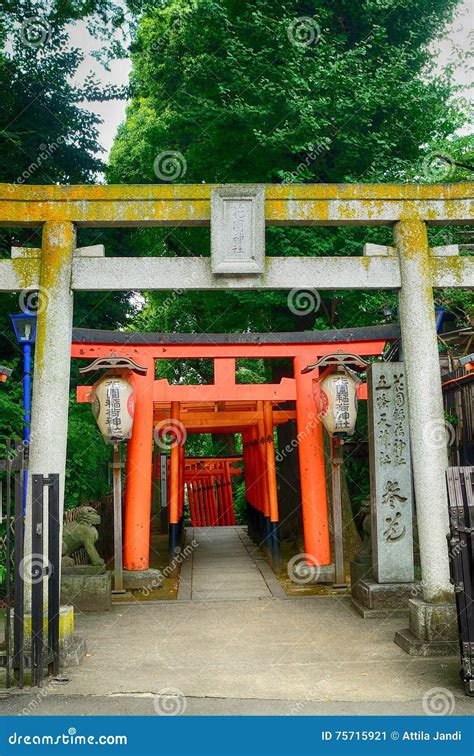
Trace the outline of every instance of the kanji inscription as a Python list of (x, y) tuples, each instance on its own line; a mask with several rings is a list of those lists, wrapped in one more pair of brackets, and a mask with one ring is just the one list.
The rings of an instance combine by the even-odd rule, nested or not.
[(257, 274), (263, 272), (264, 268), (265, 240), (264, 188), (245, 188), (221, 187), (211, 191), (211, 250), (212, 272), (218, 274)]
[(372, 525), (373, 576), (381, 583), (402, 582), (411, 582), (414, 578), (413, 549), (413, 502), (406, 391), (404, 363), (373, 363), (368, 370), (369, 435)]

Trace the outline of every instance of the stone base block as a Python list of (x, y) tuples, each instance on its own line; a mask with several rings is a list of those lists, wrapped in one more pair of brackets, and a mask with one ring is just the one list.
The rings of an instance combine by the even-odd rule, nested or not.
[(394, 642), (407, 653), (413, 656), (429, 657), (430, 656), (450, 656), (459, 654), (459, 644), (454, 642), (446, 641), (423, 641), (418, 638), (407, 628), (396, 632)]
[(292, 582), (298, 585), (309, 585), (323, 583), (328, 583), (330, 584), (335, 582), (335, 565), (333, 564), (322, 566), (312, 566), (303, 562), (295, 565), (292, 571), (288, 573)]
[(129, 591), (118, 591), (112, 590), (112, 599), (113, 603), (118, 603), (126, 601), (134, 601), (134, 595)]
[[(61, 606), (59, 617), (59, 653), (60, 667), (78, 666), (87, 652), (86, 642), (84, 638), (74, 634), (74, 610), (73, 606)], [(31, 635), (32, 631), (31, 618), (31, 614), (25, 614), (24, 619), (24, 642), (25, 654), (28, 664), (31, 664)], [(46, 660), (48, 653), (48, 621), (47, 614), (44, 614), (43, 621), (43, 653)], [(11, 635), (11, 647), (13, 647), (13, 624), (12, 622)], [(2, 645), (0, 653), (5, 649)]]
[(61, 572), (62, 575), (74, 575), (79, 576), (104, 574), (106, 570), (105, 566), (83, 565), (75, 565), (73, 566), (68, 566), (62, 567)]
[(367, 580), (360, 580), (352, 585), (352, 602), (354, 607), (363, 618), (409, 617), (409, 600), (419, 588), (419, 583), (388, 583), (382, 584)]
[(335, 564), (330, 564), (317, 568), (318, 570), (317, 578), (315, 582), (318, 583), (328, 583), (330, 584), (335, 582)]
[(83, 612), (106, 611), (111, 610), (111, 572), (106, 572), (102, 574), (87, 574), (83, 575), (73, 574), (63, 574), (61, 580), (61, 600), (66, 601), (71, 604), (78, 610)]
[(431, 604), (418, 599), (409, 599), (409, 628), (397, 632), (395, 636), (395, 643), (409, 654), (419, 656), (438, 656), (457, 655), (459, 652), (458, 631), (456, 613), (456, 607), (454, 603), (438, 604)]
[[(68, 643), (73, 635), (74, 631), (74, 610), (73, 606), (67, 605), (60, 606), (59, 625), (59, 634), (60, 648)], [(24, 614), (24, 637), (25, 647), (29, 648), (32, 632), (32, 623), (31, 614)], [(43, 617), (43, 631), (46, 644), (47, 641), (48, 625), (48, 618), (46, 612)], [(12, 621), (12, 643), (13, 641), (13, 619)]]
[(392, 617), (397, 618), (405, 618), (409, 615), (407, 609), (400, 608), (384, 609), (371, 609), (366, 607), (355, 599), (353, 597), (351, 601), (353, 607), (362, 618), (367, 619), (384, 619)]
[(138, 571), (123, 570), (123, 585), (125, 590), (147, 590), (151, 591), (160, 587), (163, 581), (163, 575), (161, 571), (157, 569), (149, 568), (149, 569)]
[(370, 557), (365, 558), (361, 557), (358, 557), (350, 562), (351, 585), (354, 586), (358, 582), (362, 580), (369, 581), (373, 581), (372, 566), (372, 562)]

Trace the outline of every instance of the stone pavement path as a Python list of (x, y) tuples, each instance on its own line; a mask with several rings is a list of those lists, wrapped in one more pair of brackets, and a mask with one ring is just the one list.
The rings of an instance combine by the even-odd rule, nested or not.
[(244, 527), (189, 528), (186, 535), (186, 546), (193, 549), (190, 558), (186, 561), (181, 571), (177, 600), (207, 601), (234, 600), (256, 598), (285, 597), (284, 592), (267, 563), (246, 533), (245, 528)]
[(446, 713), (463, 715), (473, 711), (473, 700), (465, 697), (458, 676), (458, 657), (425, 659), (407, 656), (393, 641), (395, 631), (403, 627), (407, 620), (392, 618), (365, 621), (354, 611), (348, 596), (289, 597), (284, 593), (269, 568), (241, 528), (190, 530), (187, 544), (197, 543), (182, 570), (178, 599), (115, 605), (110, 612), (76, 614), (76, 633), (87, 638), (88, 654), (79, 667), (68, 668), (66, 685), (48, 684), (45, 696), (25, 690), (0, 701), (1, 713), (63, 714), (154, 714), (162, 691), (175, 691), (182, 714), (270, 714), (274, 715), (401, 714), (423, 715), (430, 706), (436, 710), (441, 695)]

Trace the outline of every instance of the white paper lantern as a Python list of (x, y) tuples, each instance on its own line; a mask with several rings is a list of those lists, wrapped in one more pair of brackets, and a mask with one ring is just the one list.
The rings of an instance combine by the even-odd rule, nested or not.
[(357, 380), (343, 368), (340, 368), (312, 384), (317, 408), (325, 428), (329, 434), (342, 438), (353, 434), (356, 425), (358, 405), (357, 396)]
[(134, 410), (134, 393), (132, 384), (125, 377), (118, 375), (106, 375), (94, 385), (91, 398), (92, 410), (99, 428), (107, 444), (131, 438), (132, 433)]

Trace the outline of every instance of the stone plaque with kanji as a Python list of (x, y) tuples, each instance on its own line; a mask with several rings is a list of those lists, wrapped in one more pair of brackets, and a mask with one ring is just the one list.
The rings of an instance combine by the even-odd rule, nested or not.
[(223, 187), (211, 189), (211, 260), (213, 274), (261, 274), (264, 269), (265, 245), (265, 226), (264, 189), (259, 187), (241, 188)]
[(397, 362), (373, 363), (368, 369), (368, 401), (371, 505), (373, 572), (374, 578), (380, 583), (412, 582), (414, 578), (413, 536), (413, 495), (407, 407), (406, 382), (404, 363)]

